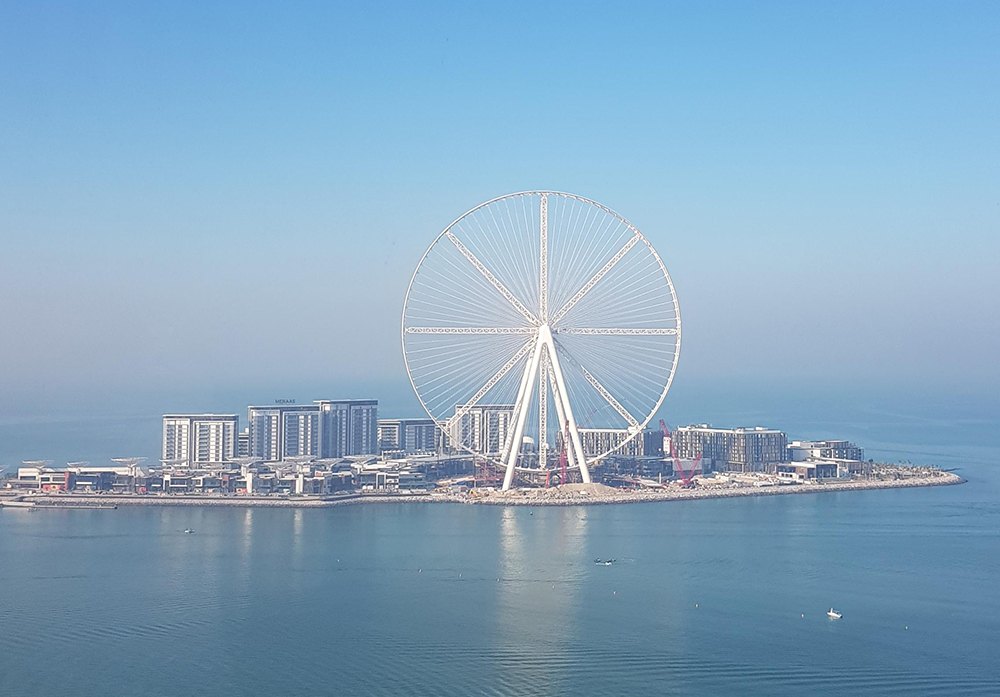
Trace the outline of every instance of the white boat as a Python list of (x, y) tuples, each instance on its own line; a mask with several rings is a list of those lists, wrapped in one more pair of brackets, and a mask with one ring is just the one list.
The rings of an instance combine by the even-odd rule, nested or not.
[(830, 619), (842, 619), (842, 613), (837, 611), (831, 607), (827, 614)]
[(186, 528), (184, 531), (185, 534), (194, 534), (195, 531), (194, 530), (190, 528)]

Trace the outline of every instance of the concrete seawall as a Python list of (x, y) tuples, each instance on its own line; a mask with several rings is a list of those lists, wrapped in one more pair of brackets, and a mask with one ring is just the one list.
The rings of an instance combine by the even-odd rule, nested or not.
[(457, 503), (487, 505), (550, 506), (625, 504), (793, 494), (818, 494), (832, 492), (955, 485), (966, 481), (953, 473), (941, 472), (934, 475), (881, 480), (855, 480), (773, 486), (723, 485), (700, 486), (690, 489), (673, 488), (642, 490), (621, 490), (597, 484), (509, 491), (478, 491), (468, 494), (441, 493), (384, 495), (380, 494), (354, 494), (331, 497), (289, 497), (194, 495), (70, 494), (46, 494), (18, 496), (18, 500), (37, 503), (34, 508), (56, 507), (71, 508), (84, 504), (180, 506), (255, 507), (286, 508), (325, 508), (337, 506), (382, 503)]

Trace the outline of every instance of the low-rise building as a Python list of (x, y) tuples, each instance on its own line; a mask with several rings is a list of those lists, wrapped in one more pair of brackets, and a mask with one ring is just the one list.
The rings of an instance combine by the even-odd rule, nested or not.
[[(583, 449), (588, 458), (603, 455), (610, 452), (614, 457), (625, 457), (638, 458), (662, 456), (663, 452), (663, 435), (658, 431), (647, 429), (632, 437), (632, 433), (626, 429), (602, 429), (580, 428), (579, 432)], [(561, 434), (557, 434), (557, 448), (561, 446)]]
[(776, 467), (776, 474), (779, 479), (784, 480), (800, 482), (812, 480), (830, 479), (842, 476), (842, 471), (836, 462), (810, 461), (801, 461), (799, 462), (779, 463)]
[(834, 459), (859, 461), (864, 459), (864, 453), (862, 448), (847, 440), (796, 440), (789, 443), (787, 447), (789, 461), (796, 462), (812, 460)]

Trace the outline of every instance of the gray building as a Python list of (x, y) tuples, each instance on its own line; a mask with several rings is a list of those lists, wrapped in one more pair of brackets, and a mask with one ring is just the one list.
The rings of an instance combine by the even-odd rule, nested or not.
[(234, 414), (164, 414), (162, 420), (162, 459), (175, 465), (191, 467), (209, 465), (219, 465), (232, 459), (237, 454), (237, 436), (239, 428), (239, 417)]
[(774, 472), (778, 463), (787, 461), (787, 435), (781, 431), (759, 427), (743, 427), (727, 429), (714, 428), (707, 424), (678, 427), (672, 434), (673, 443), (678, 457), (688, 459), (703, 458), (703, 468), (709, 461), (714, 469), (743, 472)]
[(310, 405), (281, 404), (249, 407), (249, 436), (250, 456), (257, 457), (267, 462), (277, 462), (293, 457), (308, 457), (329, 458), (356, 455), (375, 454), (377, 450), (377, 400), (320, 400)]
[(373, 399), (359, 400), (321, 400), (316, 402), (320, 417), (320, 455), (325, 458), (374, 454), (378, 454), (378, 401)]
[[(627, 429), (598, 429), (580, 428), (579, 431), (584, 452), (589, 457), (601, 455), (613, 449), (618, 449), (610, 456), (615, 457), (644, 457), (663, 456), (663, 438), (661, 433), (657, 431), (646, 429), (630, 440), (622, 447), (622, 443), (631, 436)], [(562, 434), (557, 434), (557, 448), (561, 448)]]
[(440, 429), (432, 419), (378, 419), (378, 444), (380, 453), (391, 452), (399, 452), (407, 454), (435, 452), (440, 441)]
[(248, 411), (250, 456), (259, 458), (266, 462), (278, 462), (290, 457), (319, 456), (320, 430), (320, 412), (316, 405), (277, 404), (265, 406), (249, 406)]

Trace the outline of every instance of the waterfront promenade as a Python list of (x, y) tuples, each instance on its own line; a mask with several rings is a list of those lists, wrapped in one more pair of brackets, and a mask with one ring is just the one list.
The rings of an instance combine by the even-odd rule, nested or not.
[(893, 476), (778, 484), (765, 477), (746, 475), (716, 477), (700, 479), (695, 487), (683, 488), (675, 484), (639, 489), (619, 489), (600, 484), (573, 484), (545, 489), (516, 489), (505, 492), (493, 489), (472, 489), (462, 492), (441, 489), (428, 493), (360, 492), (336, 496), (246, 496), (205, 494), (165, 495), (62, 493), (4, 496), (0, 501), (18, 502), (20, 509), (33, 502), (33, 508), (57, 507), (68, 508), (97, 504), (116, 505), (268, 507), (317, 508), (378, 503), (459, 503), (463, 504), (535, 506), (596, 505), (681, 501), (752, 496), (807, 494), (878, 489), (942, 486), (964, 483), (964, 479), (953, 473), (927, 468), (916, 471), (905, 468), (896, 468)]

